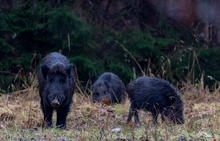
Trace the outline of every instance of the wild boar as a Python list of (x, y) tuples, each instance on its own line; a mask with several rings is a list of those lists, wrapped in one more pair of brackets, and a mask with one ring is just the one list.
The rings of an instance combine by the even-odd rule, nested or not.
[(47, 127), (51, 127), (52, 125), (52, 121), (53, 111), (56, 110), (57, 114), (57, 119), (56, 126), (60, 128), (66, 128), (66, 120), (72, 101), (72, 97), (74, 93), (75, 81), (75, 77), (73, 69), (73, 64), (69, 63), (69, 61), (65, 56), (61, 54), (56, 52), (52, 52), (44, 57), (41, 63), (39, 68), (38, 79), (39, 94), (41, 99), (41, 105), (42, 111), (44, 115), (44, 120)]
[(125, 86), (121, 79), (116, 75), (114, 73), (108, 72), (106, 72), (99, 76), (99, 77), (95, 82), (92, 87), (93, 101), (96, 102), (100, 102), (106, 104), (120, 103), (124, 101), (125, 97)]
[(137, 110), (141, 109), (145, 111), (150, 111), (152, 114), (154, 123), (157, 123), (157, 118), (160, 113), (163, 121), (164, 121), (164, 116), (168, 117), (169, 119), (175, 123), (179, 124), (183, 124), (184, 122), (183, 109), (183, 103), (180, 96), (171, 84), (167, 81), (162, 79), (151, 77), (142, 76), (133, 81), (132, 81), (126, 86), (126, 90), (130, 99), (131, 103), (128, 117), (127, 122), (131, 121), (133, 114), (135, 119), (135, 123), (140, 126), (140, 123)]

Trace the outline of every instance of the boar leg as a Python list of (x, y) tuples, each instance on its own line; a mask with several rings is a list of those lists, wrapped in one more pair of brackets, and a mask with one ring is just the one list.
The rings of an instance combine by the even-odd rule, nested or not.
[(134, 113), (132, 108), (130, 106), (129, 114), (127, 120), (127, 122), (130, 122), (132, 118)]
[(134, 117), (136, 126), (140, 127), (139, 126), (141, 125), (140, 122), (138, 114), (137, 109), (134, 111)]
[(53, 109), (49, 107), (44, 104), (42, 104), (42, 109), (44, 116), (44, 121), (46, 125), (45, 127), (51, 127), (52, 125), (52, 121)]
[(140, 126), (140, 123), (138, 113), (136, 108), (133, 107), (136, 107), (134, 103), (132, 101), (130, 108), (128, 117), (127, 122), (130, 122), (133, 116), (134, 116), (135, 124), (138, 126)]
[(68, 105), (66, 106), (61, 109), (57, 110), (57, 121), (56, 125), (57, 127), (65, 129), (66, 127), (66, 119), (69, 111), (70, 105)]

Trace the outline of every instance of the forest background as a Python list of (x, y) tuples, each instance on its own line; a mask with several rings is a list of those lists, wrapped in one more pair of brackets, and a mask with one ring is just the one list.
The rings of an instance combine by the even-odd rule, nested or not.
[(60, 52), (67, 56), (74, 65), (78, 78), (84, 86), (93, 82), (99, 75), (105, 71), (110, 71), (118, 75), (126, 84), (133, 78), (143, 75), (154, 76), (166, 79), (180, 87), (184, 86), (186, 83), (195, 84), (202, 79), (205, 85), (212, 89), (219, 85), (220, 75), (220, 46), (219, 11), (216, 7), (220, 4), (217, 0), (179, 0), (178, 1), (144, 0), (71, 0), (0, 0), (0, 93), (5, 93), (20, 89), (24, 89), (24, 83), (29, 83), (30, 75), (34, 75), (37, 73), (39, 61), (47, 54), (54, 51)]

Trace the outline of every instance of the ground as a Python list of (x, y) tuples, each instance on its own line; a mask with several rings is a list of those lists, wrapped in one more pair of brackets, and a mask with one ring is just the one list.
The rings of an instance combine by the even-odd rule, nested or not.
[[(19, 141), (25, 140), (26, 141), (36, 140), (41, 141), (51, 140), (58, 141), (110, 141), (114, 140), (125, 141), (152, 141), (156, 140), (167, 141), (178, 141), (211, 140), (215, 141), (220, 140), (220, 94), (219, 89), (212, 91), (194, 86), (191, 86), (180, 90), (181, 96), (184, 102), (184, 108), (185, 124), (181, 125), (173, 125), (168, 122), (162, 124), (159, 117), (159, 124), (155, 126), (152, 122), (152, 118), (151, 114), (147, 112), (139, 111), (141, 126), (137, 127), (133, 124), (127, 124), (126, 121), (130, 104), (128, 98), (124, 104), (109, 105), (95, 104), (91, 102), (91, 98), (88, 94), (83, 96), (82, 91), (74, 94), (73, 101), (67, 120), (67, 129), (63, 130), (55, 128), (49, 128), (47, 129), (41, 128), (43, 116), (40, 106), (40, 100), (38, 96), (38, 91), (33, 86), (24, 90), (18, 91), (11, 94), (3, 94), (0, 98), (0, 140)], [(54, 113), (53, 124), (56, 120)]]

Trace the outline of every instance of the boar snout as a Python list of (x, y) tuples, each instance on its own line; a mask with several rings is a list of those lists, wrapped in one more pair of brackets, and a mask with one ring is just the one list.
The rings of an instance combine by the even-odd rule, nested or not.
[(60, 105), (60, 104), (56, 96), (55, 98), (51, 103), (52, 106), (55, 107), (59, 107)]
[(49, 96), (48, 94), (48, 99), (50, 102), (51, 106), (56, 107), (58, 107), (62, 105), (64, 100), (65, 100), (65, 96), (57, 94), (50, 94)]
[(110, 94), (107, 94), (102, 96), (101, 95), (98, 99), (97, 97), (97, 101), (102, 103), (103, 104), (110, 105), (111, 101), (112, 103), (111, 96)]

